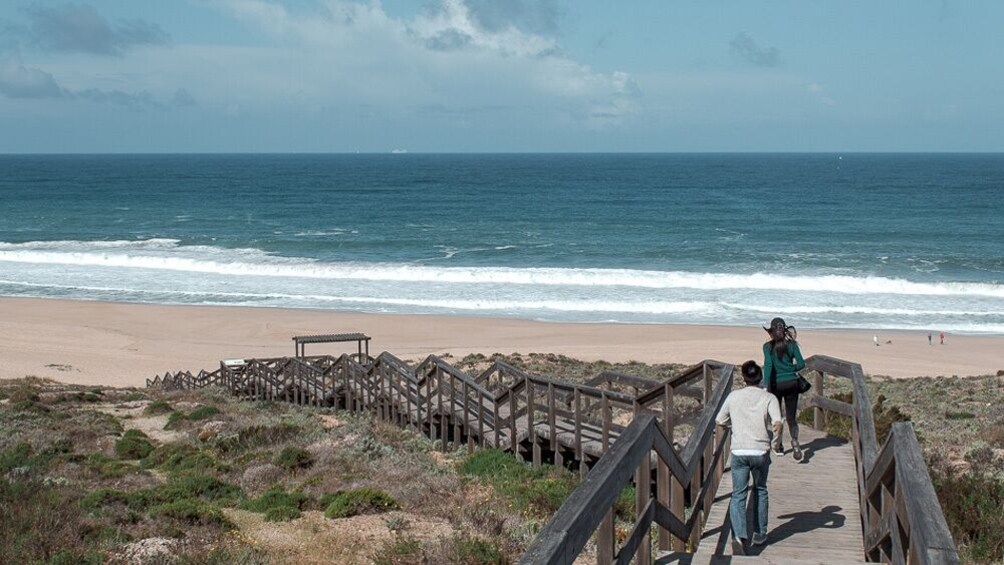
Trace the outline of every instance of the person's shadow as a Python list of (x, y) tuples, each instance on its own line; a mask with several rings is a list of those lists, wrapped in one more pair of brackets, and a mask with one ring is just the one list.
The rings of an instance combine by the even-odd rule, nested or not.
[(832, 436), (824, 436), (815, 439), (802, 446), (803, 452), (803, 458), (800, 464), (807, 464), (815, 454), (815, 452), (831, 447), (836, 447), (845, 445), (848, 441)]
[(776, 527), (768, 533), (768, 546), (751, 547), (750, 555), (757, 555), (766, 547), (798, 534), (810, 532), (817, 529), (838, 529), (843, 527), (847, 518), (839, 512), (843, 510), (841, 506), (829, 505), (816, 512), (809, 511), (792, 513), (778, 516), (777, 519), (788, 521)]

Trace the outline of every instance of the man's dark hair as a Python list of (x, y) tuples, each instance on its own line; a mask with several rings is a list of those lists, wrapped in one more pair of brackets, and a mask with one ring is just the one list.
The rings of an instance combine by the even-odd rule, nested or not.
[(753, 360), (748, 360), (741, 366), (741, 372), (744, 380), (747, 385), (756, 385), (761, 382), (763, 375), (761, 367)]

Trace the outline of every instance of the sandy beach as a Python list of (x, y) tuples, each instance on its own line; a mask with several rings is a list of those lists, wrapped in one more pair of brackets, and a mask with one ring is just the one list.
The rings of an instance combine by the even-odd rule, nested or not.
[[(319, 333), (363, 332), (372, 337), (371, 354), (388, 351), (404, 359), (417, 359), (429, 354), (554, 353), (587, 360), (694, 363), (706, 358), (738, 363), (750, 358), (759, 360), (760, 345), (766, 335), (761, 328), (715, 326), (547, 323), (512, 319), (355, 313), (351, 312), (263, 308), (151, 305), (44, 299), (1, 298), (0, 307), (0, 378), (17, 378), (32, 375), (73, 383), (113, 386), (142, 386), (147, 378), (169, 371), (218, 367), (219, 359), (281, 356), (293, 354), (292, 335)], [(1004, 368), (1004, 336), (948, 335), (943, 346), (935, 333), (933, 346), (928, 345), (926, 332), (878, 331), (881, 346), (874, 346), (871, 331), (805, 329), (798, 334), (805, 355), (824, 354), (860, 362), (868, 374), (898, 377), (989, 374)], [(338, 354), (354, 348), (343, 344), (308, 345), (307, 354)]]

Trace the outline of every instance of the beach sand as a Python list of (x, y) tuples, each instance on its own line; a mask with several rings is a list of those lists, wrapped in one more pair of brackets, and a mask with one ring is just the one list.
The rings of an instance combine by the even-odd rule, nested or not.
[[(762, 363), (761, 345), (767, 336), (761, 328), (694, 325), (580, 324), (474, 317), (382, 314), (267, 308), (150, 305), (47, 299), (0, 298), (0, 378), (16, 378), (32, 375), (70, 383), (111, 386), (143, 386), (146, 379), (168, 371), (218, 368), (220, 359), (287, 356), (294, 352), (291, 336), (318, 333), (362, 332), (372, 337), (370, 353), (390, 352), (403, 359), (419, 359), (429, 354), (555, 353), (587, 361), (696, 363), (705, 358), (737, 363), (753, 358)], [(817, 330), (805, 328), (798, 333), (804, 355), (824, 354), (861, 363), (866, 373), (898, 377), (993, 374), (1004, 367), (1004, 336), (946, 335), (945, 345), (939, 345), (937, 332), (930, 347), (926, 332), (853, 330)], [(355, 343), (307, 345), (307, 354), (355, 352)], [(877, 333), (881, 346), (872, 344)]]

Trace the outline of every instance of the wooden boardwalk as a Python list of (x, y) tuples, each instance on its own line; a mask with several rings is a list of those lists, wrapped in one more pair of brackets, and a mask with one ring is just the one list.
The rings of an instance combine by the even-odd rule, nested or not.
[[(657, 562), (698, 564), (713, 563), (865, 563), (865, 555), (862, 537), (853, 448), (849, 443), (830, 437), (807, 426), (801, 426), (800, 433), (805, 454), (802, 462), (796, 462), (789, 451), (785, 457), (773, 456), (768, 478), (769, 502), (768, 544), (748, 548), (746, 557), (734, 560), (729, 535), (730, 530), (729, 507), (732, 488), (731, 473), (727, 471), (723, 476), (697, 554), (671, 554)], [(755, 522), (751, 514), (747, 519), (751, 529)]]
[[(804, 460), (796, 463), (791, 456), (774, 458), (768, 481), (771, 495), (768, 545), (749, 548), (746, 556), (731, 556), (729, 506), (731, 475), (727, 468), (731, 435), (727, 429), (716, 428), (714, 418), (733, 386), (733, 365), (707, 360), (661, 382), (609, 372), (580, 385), (529, 374), (498, 360), (479, 375), (468, 375), (433, 355), (414, 367), (386, 352), (373, 359), (367, 355), (228, 360), (214, 371), (180, 372), (148, 380), (147, 385), (175, 390), (217, 386), (248, 400), (278, 401), (370, 413), (382, 420), (413, 428), (440, 443), (442, 449), (485, 447), (506, 450), (536, 465), (550, 463), (576, 470), (586, 476), (528, 548), (521, 565), (572, 565), (592, 537), (598, 564), (705, 563), (846, 563), (879, 562), (957, 565), (959, 559), (931, 483), (915, 433), (909, 424), (895, 423), (883, 445), (878, 443), (861, 365), (817, 354), (805, 361), (814, 381), (813, 394), (804, 398), (803, 408), (813, 410), (814, 428), (821, 429), (827, 413), (851, 418), (852, 441), (846, 444), (803, 425)], [(615, 528), (614, 507), (625, 488), (635, 486), (635, 523), (627, 530)], [(850, 379), (854, 392), (850, 403), (825, 397), (826, 378)]]

